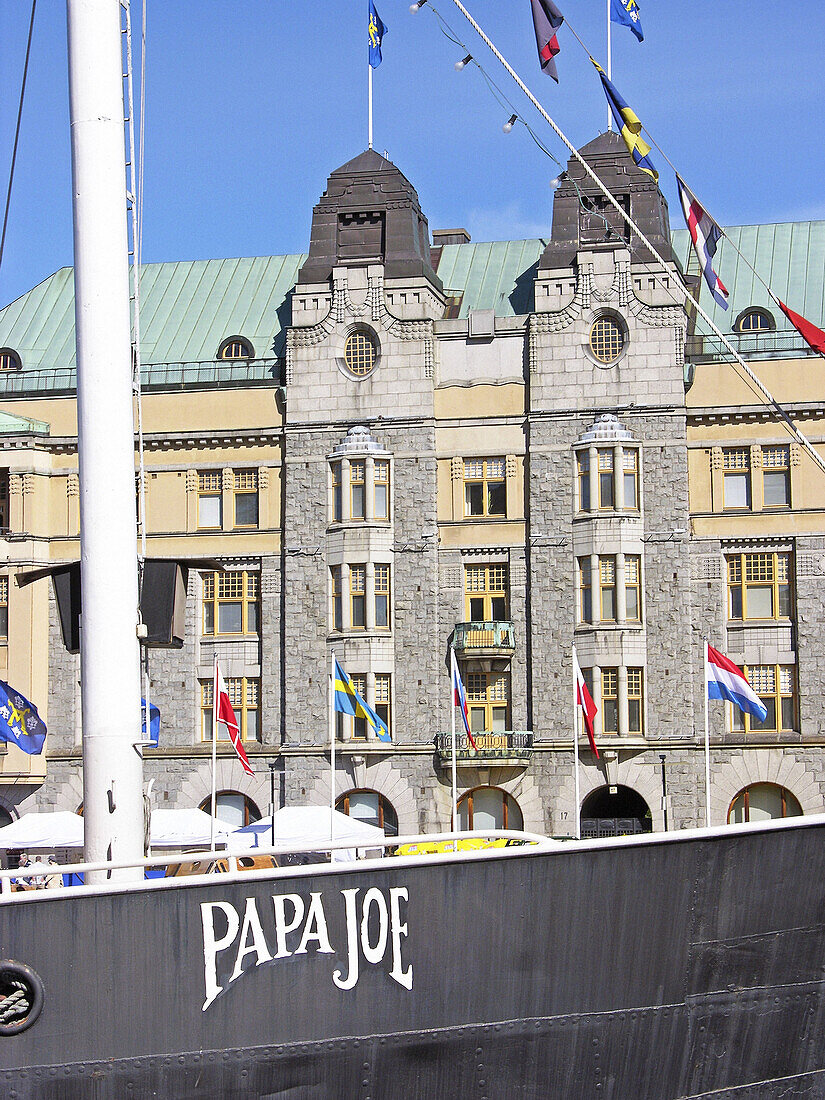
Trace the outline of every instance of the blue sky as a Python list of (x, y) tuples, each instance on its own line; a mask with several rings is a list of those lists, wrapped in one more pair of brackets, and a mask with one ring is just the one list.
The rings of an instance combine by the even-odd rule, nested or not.
[[(312, 209), (331, 171), (367, 147), (366, 0), (148, 0), (147, 39), (144, 261), (302, 252), (308, 244)], [(722, 225), (825, 218), (821, 126), (825, 105), (820, 56), (825, 16), (821, 2), (803, 0), (780, 7), (765, 0), (639, 0), (646, 40), (640, 45), (628, 29), (613, 26), (615, 84), (700, 198)], [(444, 36), (427, 5), (411, 16), (408, 0), (376, 0), (387, 28), (383, 63), (375, 72), (375, 147), (389, 156), (415, 185), (431, 228), (465, 226), (475, 241), (547, 235), (552, 215), (551, 180), (560, 172), (519, 125), (507, 136), (501, 131), (510, 109), (497, 104), (478, 68), (453, 69), (463, 51)], [(38, 9), (0, 288), (2, 306), (72, 260), (71, 207), (64, 1), (41, 0)], [(606, 107), (598, 79), (583, 50), (564, 26), (560, 31), (559, 86), (538, 70), (529, 0), (466, 0), (468, 8), (577, 147), (606, 127)], [(5, 0), (0, 6), (0, 60), (5, 92), (0, 122), (0, 189), (5, 199), (30, 6), (28, 0)], [(565, 163), (568, 153), (486, 49), (451, 0), (432, 2), (517, 110), (523, 111), (552, 153)], [(556, 0), (569, 23), (603, 64), (606, 50), (606, 0)], [(654, 151), (674, 225), (682, 225), (671, 171)], [(133, 0), (135, 24), (139, 23), (140, 0)]]

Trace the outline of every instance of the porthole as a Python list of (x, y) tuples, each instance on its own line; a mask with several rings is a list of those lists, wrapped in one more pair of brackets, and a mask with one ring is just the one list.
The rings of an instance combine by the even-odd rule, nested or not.
[(371, 373), (375, 367), (378, 353), (377, 343), (370, 333), (363, 330), (356, 330), (347, 336), (344, 348), (344, 361), (347, 369), (354, 377), (363, 377)]
[(625, 336), (623, 328), (617, 319), (610, 315), (605, 315), (598, 318), (591, 327), (589, 339), (589, 348), (596, 361), (602, 364), (608, 365), (614, 363), (620, 356), (625, 346)]
[(254, 358), (254, 351), (250, 342), (244, 338), (239, 336), (234, 336), (224, 340), (218, 349), (217, 358), (225, 360), (246, 359)]
[(10, 348), (0, 348), (0, 371), (19, 371), (22, 367), (21, 359), (17, 352)]

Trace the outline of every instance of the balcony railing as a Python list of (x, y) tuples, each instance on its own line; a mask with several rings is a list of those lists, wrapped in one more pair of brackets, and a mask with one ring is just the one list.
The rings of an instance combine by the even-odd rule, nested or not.
[[(726, 337), (744, 359), (784, 358), (804, 358), (816, 354), (801, 338), (795, 331), (787, 331), (781, 330), (750, 333), (728, 333)], [(717, 336), (694, 335), (686, 340), (685, 349), (685, 356), (688, 362), (696, 363), (726, 361), (730, 360), (730, 354)]]
[[(477, 748), (473, 748), (466, 733), (456, 731), (456, 762), (478, 766), (488, 763), (500, 765), (509, 763), (522, 764), (531, 758), (533, 745), (533, 731), (499, 731), (495, 732), (479, 731), (472, 734)], [(452, 759), (452, 733), (439, 733), (436, 738), (437, 751), (442, 764), (450, 764)]]
[(513, 626), (511, 622), (501, 621), (476, 621), (455, 624), (453, 648), (467, 656), (480, 655), (513, 655), (515, 648)]

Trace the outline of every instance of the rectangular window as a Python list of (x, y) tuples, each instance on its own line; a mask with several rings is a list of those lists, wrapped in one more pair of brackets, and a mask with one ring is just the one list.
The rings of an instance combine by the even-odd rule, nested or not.
[(625, 581), (626, 621), (631, 622), (641, 622), (641, 560), (639, 556), (627, 555), (624, 562)]
[[(258, 679), (238, 677), (226, 679), (226, 683), (231, 702), (239, 727), (241, 739), (247, 741), (260, 741), (259, 701), (260, 683)], [(202, 740), (211, 742), (213, 734), (213, 680), (209, 679), (200, 681), (201, 692)], [(224, 724), (219, 722), (218, 733), (218, 741), (230, 740), (229, 735)]]
[(749, 448), (727, 448), (723, 450), (724, 509), (749, 509), (751, 505), (750, 454)]
[(366, 515), (365, 508), (365, 488), (366, 464), (364, 460), (353, 460), (350, 464), (351, 518), (355, 520), (364, 520)]
[(474, 673), (466, 673), (465, 679), (471, 730), (475, 732), (505, 732), (509, 727), (509, 706), (510, 684), (509, 674), (500, 672), (486, 673)]
[(730, 620), (741, 621), (753, 619), (790, 619), (792, 615), (792, 605), (790, 576), (791, 556), (789, 552), (761, 552), (732, 555), (727, 558), (728, 582), (728, 614)]
[(374, 465), (374, 512), (376, 520), (389, 520), (389, 490), (390, 464), (388, 460), (375, 460)]
[(350, 585), (350, 624), (353, 629), (366, 629), (366, 569), (364, 565), (350, 565), (349, 569)]
[(578, 560), (579, 584), (579, 618), (581, 623), (592, 623), (592, 597), (591, 574), (591, 561), (589, 557), (583, 557)]
[(590, 490), (590, 457), (588, 451), (579, 451), (576, 456), (577, 468), (578, 492), (578, 497), (579, 511), (588, 512), (591, 510)]
[(470, 622), (493, 622), (508, 621), (508, 567), (505, 563), (497, 565), (473, 565), (465, 567), (465, 583), (466, 613)]
[(762, 448), (763, 482), (763, 503), (765, 508), (789, 508), (791, 503), (790, 492), (790, 446), (784, 446), (767, 446)]
[(198, 472), (198, 529), (220, 529), (222, 525), (222, 475), (220, 471)]
[(623, 488), (624, 510), (639, 511), (638, 476), (638, 450), (623, 450)]
[(609, 510), (615, 508), (614, 474), (614, 454), (613, 449), (598, 449), (599, 488), (599, 510)]
[(465, 517), (481, 517), (506, 516), (506, 496), (505, 459), (475, 459), (464, 460)]
[(0, 469), (0, 531), (8, 531), (10, 527), (9, 494), (9, 469)]
[(202, 574), (202, 632), (204, 636), (243, 634), (257, 634), (259, 630), (260, 606), (260, 579), (258, 573), (246, 571), (228, 571)]
[(259, 518), (258, 477), (257, 470), (235, 470), (234, 475), (234, 524), (235, 528), (244, 527), (258, 527)]
[[(367, 722), (365, 718), (357, 716), (352, 719), (353, 723), (353, 738), (363, 740), (367, 739)], [(356, 691), (365, 702), (367, 702), (366, 674), (351, 674), (351, 680)]]
[(643, 668), (628, 668), (627, 672), (628, 682), (628, 734), (643, 734)]
[(392, 732), (391, 717), (391, 687), (389, 674), (376, 674), (375, 679), (375, 704), (374, 708), (379, 717), (383, 720), (387, 727), (388, 731)]
[(599, 557), (600, 599), (600, 621), (616, 622), (616, 611), (616, 562), (614, 557)]
[(342, 509), (342, 475), (340, 462), (333, 462), (331, 466), (332, 513), (332, 522), (341, 522), (343, 514)]
[(332, 629), (340, 632), (343, 628), (342, 605), (342, 597), (341, 578), (342, 570), (340, 566), (333, 566), (331, 570), (332, 623)]
[(4, 644), (8, 642), (8, 576), (0, 576), (0, 643)]
[(767, 710), (767, 717), (761, 722), (755, 717), (746, 714), (731, 704), (732, 728), (746, 733), (795, 731), (797, 723), (796, 684), (795, 665), (758, 665), (743, 667), (745, 676), (753, 690), (757, 694)]
[(604, 734), (618, 734), (618, 668), (601, 668), (601, 706)]
[(374, 566), (375, 588), (375, 625), (377, 629), (389, 629), (390, 625), (390, 566), (386, 564), (378, 564)]

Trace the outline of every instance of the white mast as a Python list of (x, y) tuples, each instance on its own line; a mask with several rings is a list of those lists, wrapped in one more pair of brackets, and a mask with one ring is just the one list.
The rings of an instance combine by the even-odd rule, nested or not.
[[(130, 312), (120, 8), (120, 0), (67, 0), (73, 188), (82, 601), (81, 666), (85, 840), (84, 857), (89, 862), (143, 858), (142, 758), (133, 743), (141, 741), (135, 498)], [(142, 869), (111, 872), (111, 879), (127, 880), (142, 877)], [(101, 871), (88, 880), (107, 878)]]

